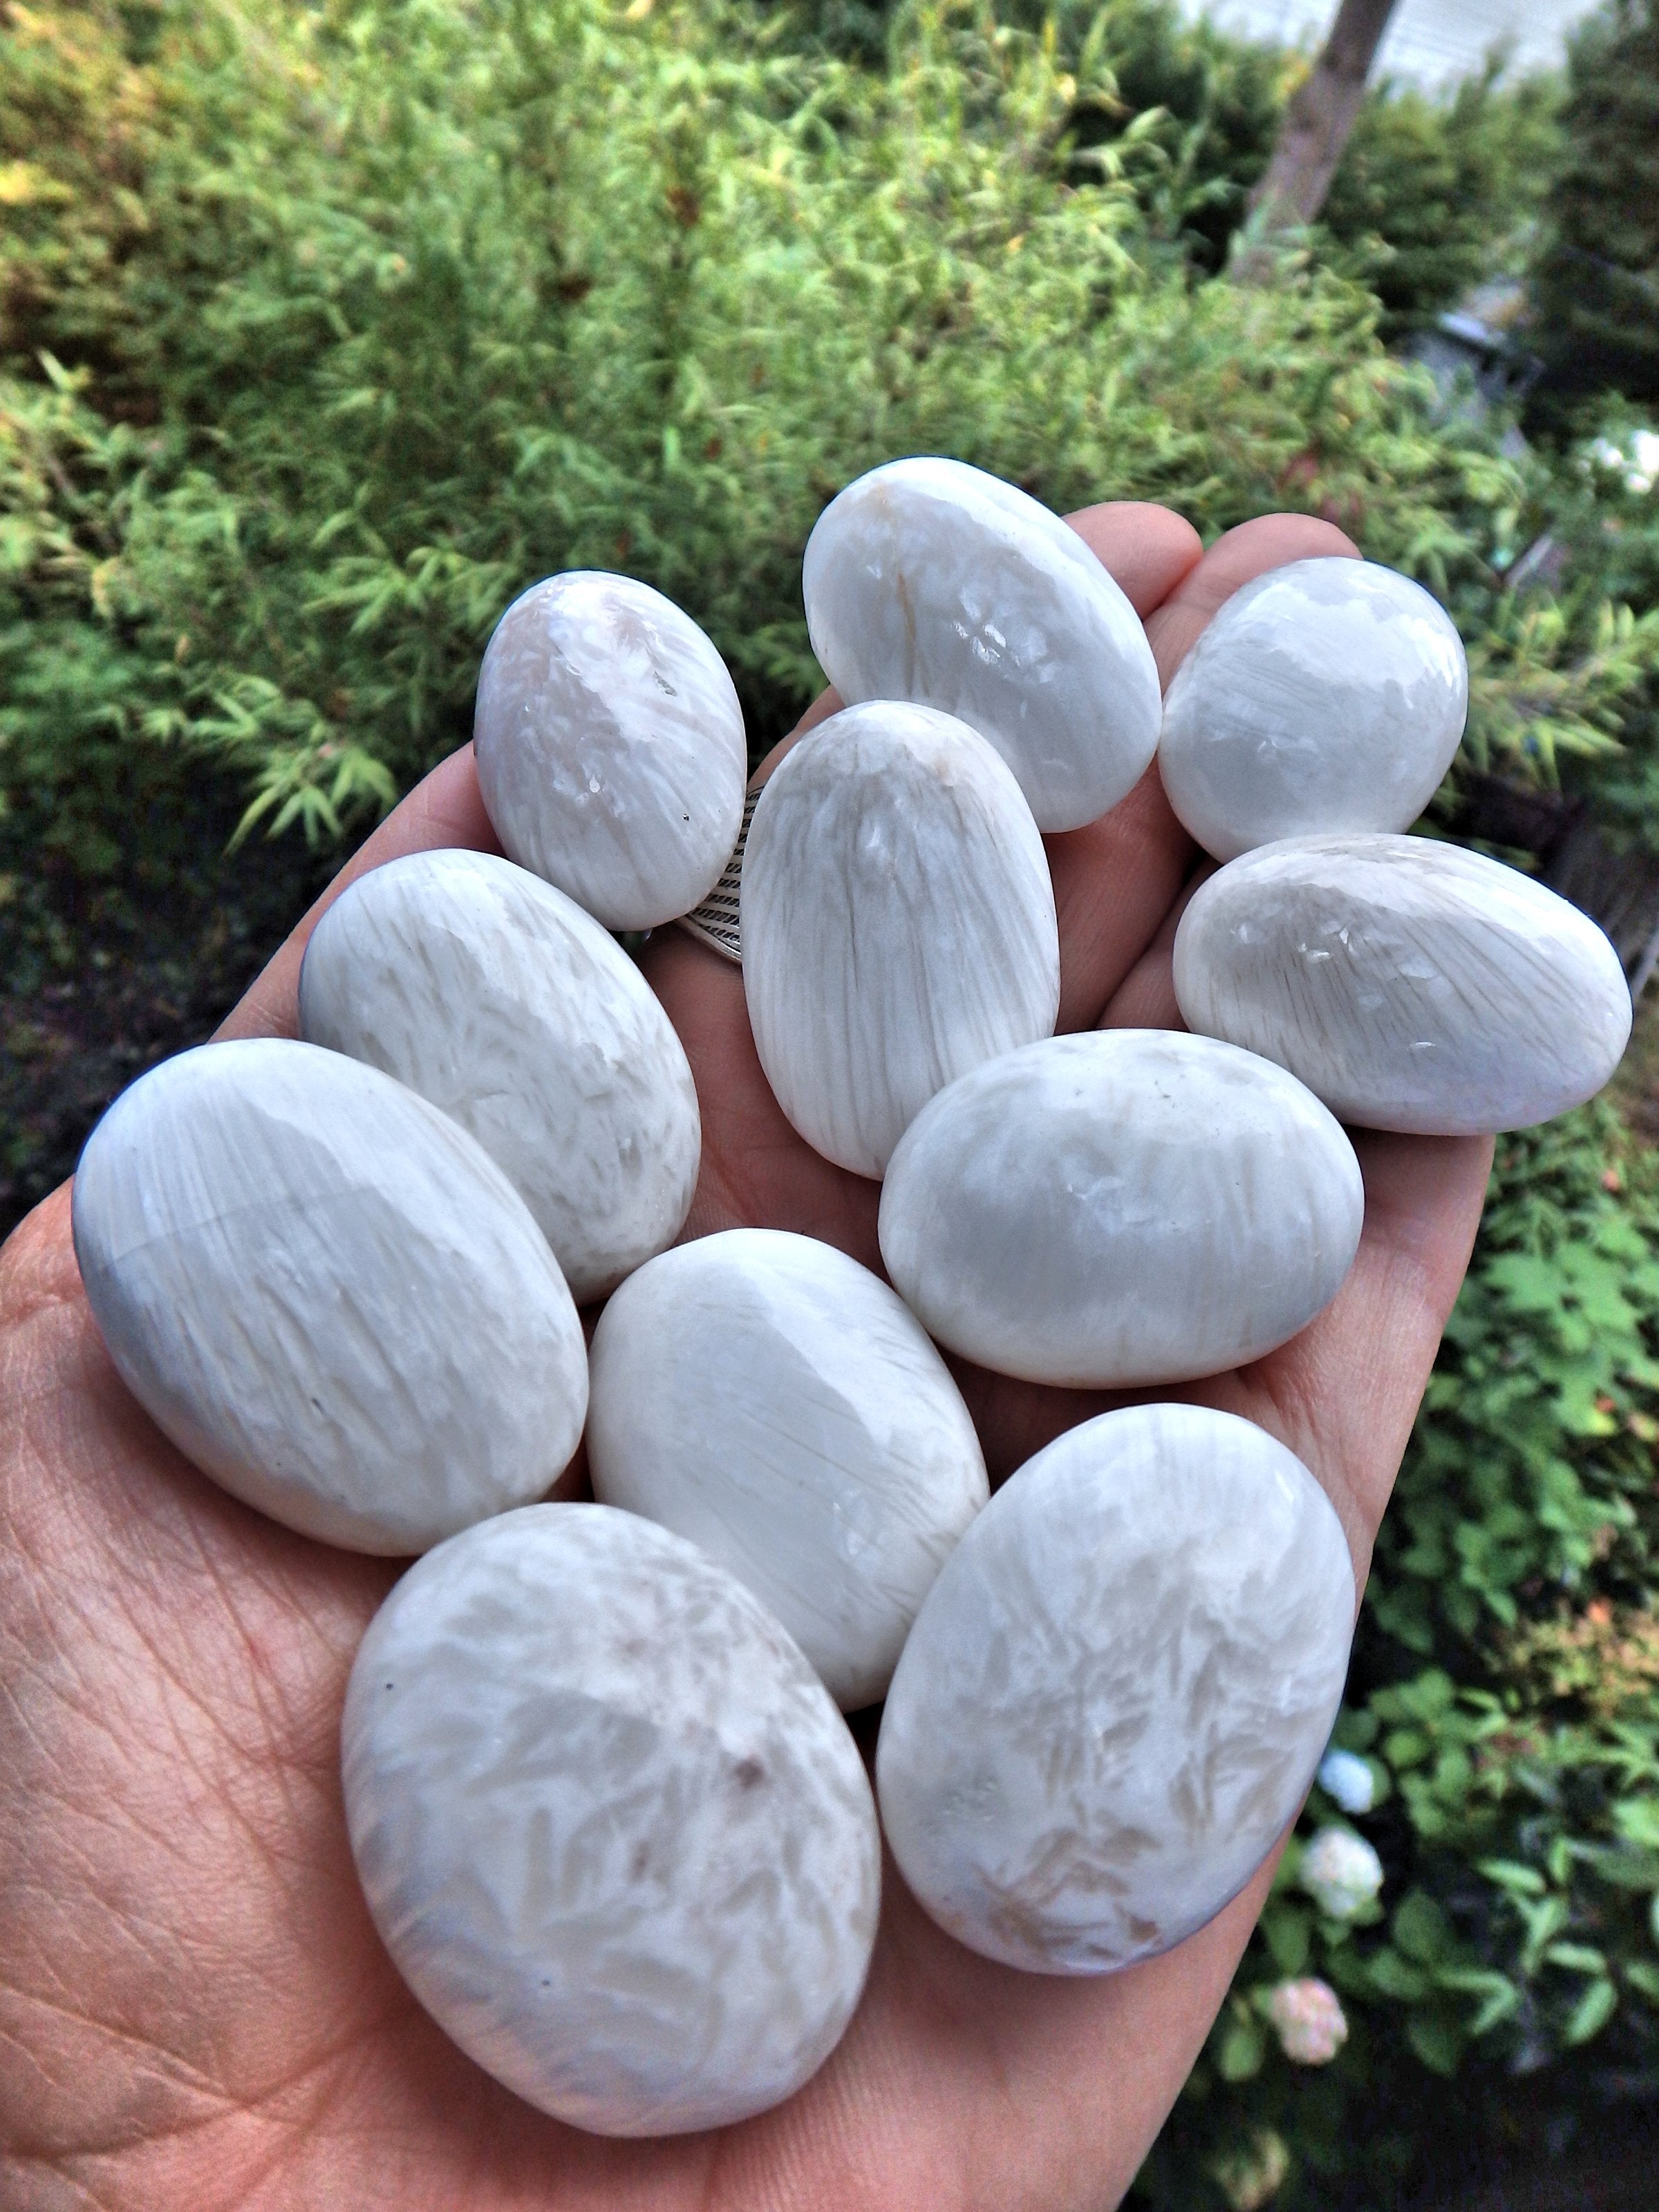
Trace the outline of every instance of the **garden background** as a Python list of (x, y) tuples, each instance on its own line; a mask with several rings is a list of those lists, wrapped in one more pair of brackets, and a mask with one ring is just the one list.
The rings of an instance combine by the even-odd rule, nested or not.
[[(571, 565), (625, 568), (684, 603), (733, 666), (757, 752), (784, 730), (818, 684), (799, 605), (799, 554), (817, 512), (848, 477), (896, 453), (955, 453), (1064, 507), (1112, 495), (1165, 500), (1210, 536), (1266, 507), (1324, 514), (1445, 599), (1468, 642), (1474, 694), (1468, 740), (1427, 828), (1491, 839), (1494, 790), (1555, 821), (1588, 806), (1608, 854), (1659, 849), (1659, 24), (1651, 0), (1613, 5), (1581, 33), (1565, 82), (1483, 79), (1437, 99), (1383, 85), (1366, 102), (1318, 228), (1274, 250), (1266, 282), (1229, 278), (1228, 250), (1306, 58), (1194, 28), (1163, 0), (752, 5), (705, 0), (0, 0), (0, 1197), (6, 1226), (65, 1173), (95, 1112), (140, 1067), (205, 1033), (352, 839), (467, 730), (478, 654), (502, 605), (533, 578)], [(1182, 2212), (1439, 2204), (1474, 2172), (1589, 2174), (1599, 2145), (1659, 2118), (1659, 1047), (1646, 1018), (1615, 1100), (1501, 1144), (1487, 1218), (1378, 1554), (1338, 1738), (1360, 1760), (1316, 1798), (1213, 2038), (1137, 2189), (1140, 2202)], [(1411, 344), (1475, 283), (1506, 281), (1530, 388), (1495, 409), (1430, 380)], [(1350, 2032), (1327, 2063), (1293, 2062), (1275, 1990), (1316, 1977), (1337, 1993)], [(1334, 1826), (1379, 1854), (1383, 1886), (1330, 1879), (1310, 1839)]]

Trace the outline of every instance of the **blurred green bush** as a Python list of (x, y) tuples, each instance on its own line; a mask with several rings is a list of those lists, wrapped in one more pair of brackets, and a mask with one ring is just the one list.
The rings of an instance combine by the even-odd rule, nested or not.
[[(818, 21), (713, 0), (4, 0), (0, 22), (0, 1013), (25, 1060), (88, 1018), (87, 978), (157, 942), (155, 990), (179, 999), (233, 969), (332, 850), (467, 732), (477, 659), (500, 609), (533, 578), (570, 565), (625, 568), (686, 605), (732, 663), (757, 750), (786, 728), (817, 683), (798, 600), (799, 550), (820, 507), (852, 474), (907, 449), (953, 452), (1063, 507), (1106, 495), (1167, 500), (1209, 535), (1269, 507), (1324, 514), (1444, 597), (1469, 642), (1474, 710), (1442, 821), (1472, 770), (1594, 793), (1629, 837), (1659, 842), (1659, 501), (1640, 484), (1635, 416), (1613, 410), (1559, 447), (1518, 455), (1382, 344), (1516, 246), (1547, 166), (1549, 101), (1485, 83), (1445, 106), (1382, 98), (1366, 111), (1325, 230), (1271, 288), (1236, 289), (1216, 272), (1295, 64), (1188, 28), (1152, 0), (1006, 20), (943, 0)], [(1651, 1614), (1659, 1188), (1605, 1112), (1506, 1144), (1474, 1274), (1453, 1323), (1368, 1601), (1342, 1739), (1370, 1763), (1376, 1808), (1351, 1818), (1382, 1853), (1381, 1900), (1335, 1918), (1287, 1870), (1211, 2047), (1140, 2185), (1160, 2205), (1370, 2203), (1419, 2167), (1431, 2109), (1492, 2129), (1617, 2091), (1652, 2094), (1659, 1992), (1659, 1637)], [(1338, 1993), (1351, 2033), (1328, 2065), (1294, 2065), (1282, 2052), (1274, 1989), (1316, 1976)], [(0, 1132), (17, 1191), (51, 1172), (62, 1136), (13, 1118)], [(1553, 586), (1512, 588), (1516, 560), (1547, 532)], [(1512, 2111), (1513, 2069), (1556, 2085)], [(1351, 1820), (1319, 1796), (1304, 1833)]]

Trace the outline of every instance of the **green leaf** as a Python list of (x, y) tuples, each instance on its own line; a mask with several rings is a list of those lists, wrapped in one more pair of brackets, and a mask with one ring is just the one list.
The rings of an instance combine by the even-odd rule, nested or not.
[(1603, 1978), (1589, 1982), (1571, 2013), (1564, 2032), (1564, 2040), (1571, 2047), (1589, 2041), (1605, 2027), (1617, 2008), (1617, 1991), (1612, 1980)]

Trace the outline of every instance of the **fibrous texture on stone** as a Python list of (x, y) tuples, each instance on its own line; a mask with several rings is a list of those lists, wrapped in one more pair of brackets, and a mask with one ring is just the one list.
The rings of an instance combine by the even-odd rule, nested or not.
[(775, 2104), (811, 2075), (840, 2038), (861, 1990), (877, 1923), (880, 1854), (871, 1792), (853, 1738), (799, 1652), (757, 1601), (696, 1547), (635, 1516), (598, 1504), (530, 1507), (471, 1530), (427, 1556), (397, 1587), (367, 1632), (352, 1673), (343, 1720), (343, 1780), (351, 1843), (373, 1917), (398, 1966), (428, 2012), (479, 2064), (544, 2112), (599, 2133), (642, 2136), (720, 2125)]

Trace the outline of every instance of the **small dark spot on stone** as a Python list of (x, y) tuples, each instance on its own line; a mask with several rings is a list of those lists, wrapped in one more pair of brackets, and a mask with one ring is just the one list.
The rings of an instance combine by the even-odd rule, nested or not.
[(641, 1840), (635, 1848), (630, 1858), (629, 1869), (630, 1878), (636, 1881), (643, 1878), (648, 1870), (650, 1853), (648, 1844)]
[(740, 1788), (745, 1790), (752, 1790), (765, 1780), (765, 1771), (760, 1761), (751, 1756), (739, 1761), (734, 1770), (734, 1778)]

